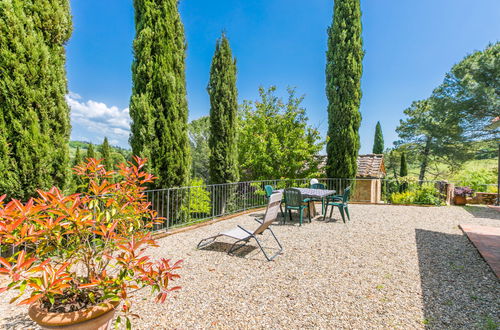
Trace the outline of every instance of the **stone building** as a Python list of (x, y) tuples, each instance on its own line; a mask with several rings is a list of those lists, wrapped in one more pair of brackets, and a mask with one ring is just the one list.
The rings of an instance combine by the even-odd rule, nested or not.
[(351, 200), (356, 202), (375, 203), (380, 203), (382, 199), (382, 179), (386, 176), (386, 171), (384, 163), (384, 158), (383, 154), (368, 154), (364, 155), (359, 155), (357, 161), (357, 171), (356, 182)]

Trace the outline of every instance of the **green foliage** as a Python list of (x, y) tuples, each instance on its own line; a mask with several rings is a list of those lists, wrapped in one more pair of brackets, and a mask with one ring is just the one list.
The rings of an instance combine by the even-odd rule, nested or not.
[(373, 150), (372, 150), (374, 154), (383, 154), (384, 150), (384, 142), (382, 130), (380, 122), (377, 122), (376, 127), (375, 133), (374, 140)]
[(101, 146), (100, 147), (101, 158), (103, 159), (103, 165), (105, 166), (106, 170), (110, 171), (114, 169), (114, 164), (112, 156), (112, 151), (107, 138), (106, 136)]
[(159, 178), (155, 181), (155, 187), (166, 188), (187, 185), (190, 170), (189, 141), (187, 131), (188, 110), (186, 96), (185, 68), (186, 44), (184, 34), (184, 28), (178, 10), (178, 0), (155, 1), (151, 0), (134, 0), (136, 35), (133, 45), (134, 57), (132, 68), (133, 89), (130, 104), (130, 114), (132, 121), (130, 143), (134, 154), (149, 159), (149, 171)]
[(403, 177), (407, 176), (408, 174), (408, 168), (406, 159), (405, 154), (404, 152), (401, 153), (400, 166), (400, 176)]
[(28, 199), (38, 188), (46, 189), (54, 185), (61, 187), (65, 186), (69, 173), (69, 157), (67, 144), (70, 132), (69, 115), (69, 108), (65, 100), (67, 89), (64, 46), (71, 34), (72, 28), (68, 0), (48, 0), (44, 1), (26, 0), (0, 1), (0, 183), (0, 191), (8, 193), (11, 198)]
[(78, 165), (82, 163), (83, 161), (83, 157), (80, 151), (80, 147), (77, 147), (74, 158), (72, 163), (73, 165), (73, 167)]
[(477, 51), (467, 56), (461, 61), (452, 67), (451, 71), (447, 73), (443, 82), (433, 93), (433, 97), (436, 101), (438, 109), (459, 120), (465, 136), (470, 142), (479, 139), (487, 139), (498, 140), (500, 136), (500, 130), (491, 131), (485, 130), (485, 126), (491, 123), (492, 119), (499, 116), (500, 102), (500, 41), (487, 47), (482, 51)]
[[(71, 186), (70, 190), (73, 192), (81, 192), (85, 186), (81, 176), (77, 175), (76, 172), (73, 171)], [(82, 164), (84, 161), (83, 157), (80, 151), (80, 147), (77, 147), (74, 158), (72, 163), (73, 167), (73, 168), (77, 166)]]
[(211, 206), (210, 193), (207, 189), (203, 179), (199, 178), (195, 178), (190, 181), (191, 188), (189, 188), (189, 198), (188, 196), (189, 203), (183, 203), (182, 207), (182, 211), (190, 214), (194, 218), (199, 218), (201, 214), (210, 214), (211, 210)]
[(236, 81), (236, 61), (233, 57), (229, 42), (225, 34), (222, 34), (221, 38), (217, 40), (215, 52), (212, 61), (210, 72), (210, 80), (207, 88), (210, 98), (210, 134), (209, 138), (210, 154), (209, 162), (210, 168), (210, 182), (214, 184), (233, 182), (238, 181), (238, 161), (237, 130), (237, 113), (238, 109)]
[(392, 204), (415, 204), (430, 205), (434, 205), (438, 206), (443, 204), (439, 191), (431, 184), (426, 184), (420, 185), (406, 181), (404, 184), (409, 185), (409, 189), (405, 191), (392, 193), (390, 196), (390, 200)]
[(240, 177), (244, 180), (255, 180), (277, 178), (301, 178), (319, 176), (318, 166), (319, 162), (317, 155), (322, 150), (323, 144), (318, 142), (320, 138), (320, 133), (308, 125), (305, 109), (301, 107), (302, 97), (295, 97), (295, 89), (288, 89), (288, 99), (286, 103), (275, 95), (276, 87), (270, 87), (269, 89), (259, 88), (260, 100), (253, 102), (245, 101), (241, 108), (241, 117), (239, 121), (240, 128), (238, 145), (239, 151)]
[(492, 119), (498, 116), (500, 105), (500, 42), (489, 46), (485, 50), (476, 52), (466, 57), (452, 68), (446, 75), (443, 83), (433, 91), (432, 96), (427, 100), (414, 102), (410, 108), (404, 111), (408, 118), (402, 121), (397, 130), (401, 140), (395, 145), (399, 147), (404, 146), (413, 154), (418, 156), (420, 165), (420, 179), (424, 179), (432, 167), (436, 176), (441, 177), (448, 172), (455, 173), (469, 160), (473, 158), (480, 159), (496, 157), (496, 142), (500, 137), (500, 129), (488, 130), (484, 127), (491, 123)]
[(95, 151), (92, 143), (90, 143), (87, 149), (86, 158), (86, 159), (93, 158), (93, 159), (97, 158), (96, 153)]
[(327, 162), (326, 171), (329, 178), (355, 178), (357, 170), (357, 158), (360, 147), (359, 132), (361, 117), (359, 110), (361, 95), (362, 60), (364, 55), (362, 47), (362, 34), (360, 0), (336, 0), (334, 4), (333, 24), (328, 30), (328, 44), (326, 70), (326, 92), (328, 100), (328, 119)]
[(203, 179), (206, 183), (209, 179), (209, 161), (210, 149), (208, 144), (210, 133), (210, 121), (208, 116), (205, 116), (192, 121), (188, 124), (188, 130), (191, 149), (192, 165), (191, 164), (192, 178), (196, 178), (197, 177)]
[(438, 110), (433, 99), (413, 102), (411, 106), (404, 111), (407, 118), (404, 120), (400, 120), (400, 124), (396, 130), (400, 138), (396, 143), (397, 146), (405, 146), (408, 152), (418, 155), (420, 166), (419, 180), (424, 180), (429, 166), (432, 161), (446, 162), (450, 166), (457, 166), (460, 160), (465, 159), (467, 152), (463, 147), (462, 130), (456, 117), (448, 116), (446, 112)]
[(471, 188), (477, 192), (494, 192), (495, 188), (489, 188), (490, 191), (486, 191), (489, 189), (486, 185), (491, 184), (497, 184), (497, 175), (496, 171), (492, 171), (484, 168), (479, 169), (462, 171), (456, 178), (458, 185), (462, 186), (466, 186)]

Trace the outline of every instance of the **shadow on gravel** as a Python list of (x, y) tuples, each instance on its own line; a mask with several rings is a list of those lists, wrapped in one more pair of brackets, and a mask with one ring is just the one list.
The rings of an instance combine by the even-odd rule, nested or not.
[(25, 314), (21, 314), (21, 315), (10, 317), (4, 318), (3, 322), (4, 322), (2, 330), (3, 329), (13, 330), (26, 329), (38, 329), (37, 325)]
[(500, 220), (500, 212), (497, 211), (486, 206), (481, 206), (465, 205), (467, 206), (463, 206), (463, 209), (470, 213), (472, 215), (477, 218), (487, 218), (491, 219)]
[(424, 312), (424, 318), (422, 322), (427, 329), (496, 329), (500, 324), (498, 312), (500, 305), (498, 298), (500, 294), (500, 283), (494, 274), (465, 235), (457, 235), (418, 229), (416, 229), (416, 242), (417, 246)]
[[(205, 247), (199, 250), (212, 251), (227, 253), (233, 244), (231, 243), (221, 242), (217, 241)], [(248, 244), (240, 248), (233, 253), (231, 255), (239, 257), (245, 257), (257, 248), (258, 247), (256, 247), (252, 245)]]

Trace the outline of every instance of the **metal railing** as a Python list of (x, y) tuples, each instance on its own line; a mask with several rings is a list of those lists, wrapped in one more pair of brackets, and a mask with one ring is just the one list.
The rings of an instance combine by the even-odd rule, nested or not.
[[(275, 189), (281, 189), (291, 187), (309, 187), (311, 179), (277, 179), (271, 180), (251, 181), (164, 189), (150, 190), (146, 192), (148, 201), (151, 202), (153, 208), (158, 212), (158, 216), (165, 218), (164, 224), (155, 226), (154, 230), (167, 230), (173, 228), (185, 226), (211, 219), (265, 206), (267, 202), (264, 189), (265, 185), (270, 185)], [(351, 200), (362, 203), (382, 202), (391, 204), (393, 195), (405, 191), (415, 191), (419, 186), (426, 185), (439, 186), (437, 181), (430, 181), (406, 184), (394, 180), (376, 179), (342, 179), (320, 178), (319, 182), (325, 185), (327, 189), (336, 190), (336, 194), (343, 194), (345, 187), (352, 186)], [(444, 202), (446, 197), (440, 193), (435, 197)]]
[[(151, 203), (153, 209), (157, 211), (158, 215), (166, 219), (163, 223), (154, 227), (153, 231), (162, 231), (185, 226), (236, 213), (265, 206), (267, 202), (264, 187), (269, 185), (276, 189), (281, 189), (291, 187), (310, 187), (310, 178), (304, 179), (282, 179), (253, 181), (162, 189), (150, 190), (146, 191), (147, 200)], [(345, 188), (351, 186), (351, 201), (362, 203), (369, 203), (378, 202), (407, 204), (396, 201), (396, 197), (414, 194), (422, 190), (424, 186), (436, 188), (435, 199), (439, 202), (443, 202), (446, 198), (442, 183), (438, 181), (412, 182), (406, 182), (388, 179), (350, 179), (318, 178), (319, 182), (325, 185), (327, 189), (336, 190), (336, 194), (343, 194)], [(15, 252), (14, 248), (4, 246), (0, 251), (0, 255), (10, 254)], [(409, 204), (418, 204), (418, 202)]]

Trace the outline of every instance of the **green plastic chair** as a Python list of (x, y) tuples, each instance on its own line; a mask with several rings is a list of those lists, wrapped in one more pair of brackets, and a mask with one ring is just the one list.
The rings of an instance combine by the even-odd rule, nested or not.
[[(320, 183), (315, 183), (310, 185), (310, 189), (317, 189), (326, 190), (326, 186), (324, 184)], [(318, 198), (314, 199), (311, 199), (312, 202), (314, 202), (318, 201), (322, 203), (322, 214), (324, 214), (325, 210), (325, 198)]]
[[(300, 226), (302, 225), (303, 219), (303, 215), (304, 209), (308, 209), (310, 200), (308, 199), (303, 199), (301, 192), (297, 189), (293, 188), (288, 188), (284, 190), (285, 202), (285, 216), (287, 210), (291, 221), (292, 219), (292, 215), (291, 210), (297, 210), (300, 215)], [(311, 222), (310, 214), (309, 216), (308, 214), (309, 222)], [(287, 219), (284, 217), (284, 221)]]
[(265, 185), (264, 190), (265, 188), (266, 198), (268, 198), (273, 194), (274, 188), (270, 185)]
[(327, 200), (326, 207), (323, 220), (324, 219), (325, 220), (328, 208), (328, 206), (331, 206), (330, 214), (330, 218), (332, 218), (332, 215), (334, 207), (338, 207), (343, 221), (344, 223), (346, 222), (345, 218), (345, 214), (347, 214), (348, 219), (350, 222), (350, 217), (348, 208), (348, 204), (350, 195), (350, 187), (346, 187), (344, 191), (344, 194), (340, 196), (334, 196), (328, 199)]
[[(264, 190), (265, 190), (266, 198), (269, 199), (272, 194), (273, 196), (274, 188), (270, 185), (265, 185)], [(283, 201), (280, 205), (280, 209), (283, 220), (285, 217), (285, 215), (282, 206)]]
[(309, 186), (311, 187), (309, 188), (314, 189), (319, 189), (326, 190), (326, 186), (324, 184), (320, 183), (315, 183)]

